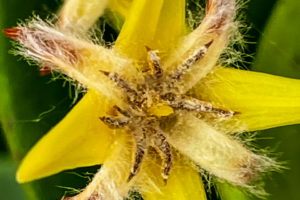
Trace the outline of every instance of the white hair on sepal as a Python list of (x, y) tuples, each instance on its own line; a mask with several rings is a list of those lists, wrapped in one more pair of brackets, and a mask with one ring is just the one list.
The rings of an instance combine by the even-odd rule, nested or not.
[(109, 2), (109, 0), (88, 0), (90, 1), (82, 0), (67, 0), (63, 5), (63, 6), (59, 12), (59, 19), (57, 23), (61, 30), (65, 32), (69, 32), (74, 33), (85, 35), (88, 30), (94, 25), (97, 20), (104, 12)]
[[(35, 17), (30, 20), (27, 20), (26, 23), (20, 23), (15, 29), (18, 35), (18, 36), (14, 38), (20, 44), (18, 50), (21, 55), (29, 59), (39, 63), (43, 63), (48, 62), (53, 64), (51, 65), (55, 65), (54, 60), (51, 60), (56, 56), (58, 56), (58, 59), (64, 62), (70, 61), (70, 52), (72, 49), (76, 49), (75, 46), (72, 41), (72, 37), (68, 36), (65, 34), (57, 30), (53, 24), (48, 21), (44, 21), (37, 17)], [(64, 48), (62, 42), (66, 43), (69, 45), (73, 45), (67, 52)], [(70, 64), (75, 64), (74, 62)]]
[(250, 189), (256, 194), (261, 194), (260, 190), (253, 185), (252, 183), (260, 177), (262, 173), (278, 168), (278, 164), (273, 160), (264, 155), (258, 155), (248, 150), (239, 139), (218, 131), (207, 123), (190, 114), (182, 114), (173, 128), (169, 131), (169, 142), (180, 152), (188, 157), (198, 165), (211, 174), (221, 179), (223, 179), (235, 185), (238, 185)]

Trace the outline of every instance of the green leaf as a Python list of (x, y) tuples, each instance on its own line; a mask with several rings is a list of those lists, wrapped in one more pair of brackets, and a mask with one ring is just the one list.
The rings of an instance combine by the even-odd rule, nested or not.
[[(295, 78), (300, 78), (300, 45), (299, 41), (300, 35), (300, 14), (299, 10), (300, 6), (300, 1), (294, 0), (278, 0), (275, 10), (267, 26), (266, 30), (262, 35), (259, 47), (256, 61), (253, 66), (253, 70)], [(300, 159), (299, 154), (300, 150), (299, 146), (300, 134), (300, 125), (296, 126), (282, 127), (264, 131), (261, 133), (262, 137), (274, 137), (274, 139), (268, 140), (264, 140), (261, 145), (273, 148), (277, 147), (275, 152), (283, 152), (279, 160), (288, 161), (287, 166), (291, 170), (286, 170), (280, 174), (272, 175), (273, 178), (266, 183), (267, 191), (271, 193), (270, 199), (274, 200), (291, 199), (299, 199), (299, 187), (300, 173), (299, 169), (300, 165)]]
[(250, 200), (250, 196), (249, 198), (245, 193), (240, 190), (240, 188), (235, 187), (231, 185), (224, 183), (218, 183), (217, 186), (219, 194), (221, 198), (221, 200)]
[[(1, 125), (4, 131), (9, 148), (15, 160), (19, 162), (32, 145), (45, 133), (63, 117), (66, 112), (70, 109), (72, 99), (68, 95), (68, 87), (62, 88), (63, 81), (50, 82), (52, 76), (40, 76), (38, 70), (37, 66), (30, 66), (24, 61), (22, 61), (8, 52), (12, 47), (9, 39), (0, 34), (0, 93), (0, 115)], [(57, 5), (53, 4), (54, 1), (46, 0), (26, 0), (22, 1), (18, 0), (0, 0), (0, 29), (16, 26), (16, 24), (20, 19), (24, 20), (31, 16), (34, 11), (43, 17), (50, 13), (49, 10), (57, 10)], [(25, 190), (31, 200), (48, 200), (59, 199), (65, 191), (57, 186), (65, 186), (76, 187), (77, 176), (64, 174), (53, 177), (24, 185)], [(75, 182), (71, 185), (70, 181)]]
[(12, 200), (22, 200), (24, 199), (24, 195), (21, 189), (21, 186), (17, 184), (13, 177), (13, 175), (15, 171), (16, 166), (8, 156), (1, 153), (0, 156), (0, 180), (1, 190), (0, 188), (1, 195), (7, 199)]

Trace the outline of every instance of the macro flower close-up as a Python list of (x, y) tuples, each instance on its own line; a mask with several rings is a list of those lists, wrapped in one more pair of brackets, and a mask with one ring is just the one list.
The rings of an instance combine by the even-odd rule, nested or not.
[[(211, 194), (213, 190), (239, 192), (249, 193), (256, 198), (264, 198), (267, 194), (263, 185), (264, 177), (276, 171), (284, 170), (286, 164), (282, 164), (267, 150), (261, 149), (252, 144), (255, 139), (256, 131), (300, 123), (300, 80), (242, 69), (243, 59), (252, 59), (241, 53), (246, 42), (243, 38), (243, 33), (247, 31), (243, 23), (244, 2), (235, 0), (208, 0), (197, 4), (197, 18), (192, 18), (186, 0), (66, 0), (56, 15), (45, 19), (37, 15), (11, 28), (3, 29), (4, 34), (13, 40), (13, 53), (38, 66), (41, 75), (67, 80), (74, 87), (81, 92), (82, 97), (63, 119), (38, 141), (24, 157), (18, 168), (16, 178), (19, 183), (25, 183), (48, 177), (66, 170), (91, 166), (101, 166), (83, 188), (72, 195), (67, 194), (60, 198), (67, 200), (115, 200), (141, 198), (148, 200), (202, 200), (218, 198), (223, 199), (222, 192), (214, 198)], [(105, 17), (118, 33), (116, 39), (109, 42), (102, 38), (98, 20), (101, 17)], [(40, 114), (42, 118), (50, 110)]]

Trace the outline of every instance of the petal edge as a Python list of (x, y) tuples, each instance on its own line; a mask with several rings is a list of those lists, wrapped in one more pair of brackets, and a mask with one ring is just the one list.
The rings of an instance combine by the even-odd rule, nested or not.
[(99, 120), (99, 116), (105, 112), (109, 106), (109, 103), (103, 97), (101, 102), (98, 95), (91, 91), (90, 90), (83, 98), (67, 115), (64, 119), (51, 130), (31, 149), (22, 162), (17, 172), (17, 181), (23, 183), (45, 177), (59, 172), (68, 169), (99, 164), (103, 162), (110, 153), (110, 146), (113, 140), (113, 130), (109, 129)]

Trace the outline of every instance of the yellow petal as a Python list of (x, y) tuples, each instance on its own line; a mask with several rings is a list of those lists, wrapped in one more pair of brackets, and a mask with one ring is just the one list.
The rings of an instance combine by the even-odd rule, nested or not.
[(185, 0), (164, 0), (164, 2), (160, 15), (159, 21), (157, 25), (156, 32), (154, 38), (151, 42), (152, 42), (151, 47), (160, 51), (162, 59), (163, 59), (166, 54), (175, 47), (175, 46), (180, 38), (184, 35), (185, 31)]
[(159, 18), (160, 12), (163, 4), (163, 0), (135, 0), (132, 4), (129, 14), (124, 24), (118, 37), (116, 42), (115, 47), (118, 51), (123, 53), (129, 57), (135, 59), (140, 59), (144, 57), (146, 52), (145, 46), (149, 46), (149, 43), (153, 40), (156, 30), (157, 25)]
[(99, 116), (104, 115), (106, 110), (111, 106), (109, 101), (103, 97), (101, 97), (90, 91), (72, 110), (67, 116), (46, 135), (34, 146), (26, 156), (20, 166), (17, 173), (17, 178), (18, 182), (23, 183), (54, 174), (66, 169), (70, 169), (78, 167), (94, 165), (103, 163), (103, 162), (110, 153), (110, 146), (113, 140), (113, 131), (110, 129), (99, 120)]
[(105, 8), (106, 8), (108, 0), (66, 0), (66, 1), (60, 12), (60, 17), (58, 23), (58, 25), (62, 30), (67, 31), (71, 31), (77, 33), (85, 33), (97, 20), (103, 13)]
[(190, 162), (185, 160), (181, 155), (174, 156), (173, 166), (168, 180), (166, 185), (163, 181), (162, 175), (161, 160), (155, 157), (146, 161), (143, 167), (141, 173), (137, 176), (138, 179), (135, 183), (137, 187), (140, 191), (142, 195), (145, 200), (206, 200), (206, 195), (204, 187), (200, 175)]
[(120, 14), (124, 17), (126, 18), (129, 12), (132, 1), (133, 0), (110, 0), (109, 3), (109, 7)]
[(130, 58), (138, 60), (146, 58), (146, 46), (156, 50), (166, 51), (170, 46), (170, 42), (175, 43), (184, 32), (184, 28), (185, 12), (184, 13), (185, 4), (185, 0), (136, 0), (132, 3), (130, 11), (116, 42), (115, 48)]
[[(239, 112), (230, 122), (226, 123), (227, 131), (231, 132), (248, 131), (252, 131), (287, 125), (300, 123), (300, 80), (292, 79), (256, 72), (219, 67), (214, 72), (209, 75), (196, 86), (194, 90), (197, 97), (209, 101), (222, 105), (231, 110)], [(238, 125), (231, 124), (233, 123), (238, 123)]]
[[(185, 27), (185, 0), (134, 0), (131, 6), (130, 12), (116, 41), (114, 48), (126, 56), (137, 60), (146, 59), (146, 46), (156, 50), (161, 50), (164, 54), (172, 48), (183, 34)], [(164, 116), (173, 111), (170, 107), (165, 106), (163, 110), (155, 113), (158, 116)], [(155, 111), (159, 111), (156, 108)]]
[(175, 112), (174, 111), (172, 108), (172, 107), (162, 104), (156, 104), (154, 105), (148, 109), (148, 112), (153, 115), (158, 116), (167, 116)]

